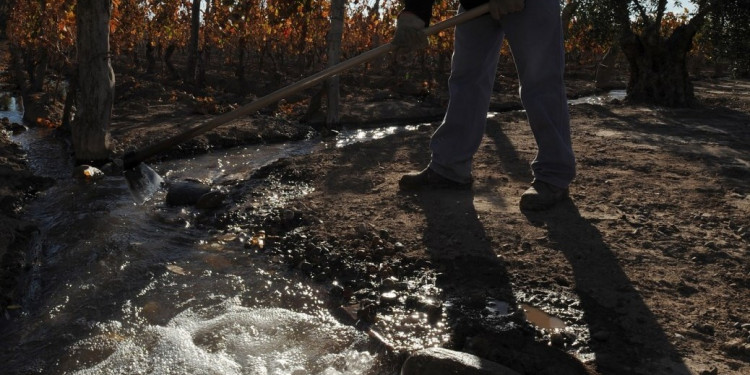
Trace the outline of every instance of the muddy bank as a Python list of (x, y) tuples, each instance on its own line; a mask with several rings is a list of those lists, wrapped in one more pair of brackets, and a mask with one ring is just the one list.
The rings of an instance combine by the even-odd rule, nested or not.
[[(0, 319), (4, 319), (6, 308), (17, 304), (20, 296), (18, 286), (21, 281), (21, 276), (29, 261), (26, 252), (29, 241), (35, 230), (34, 224), (23, 217), (23, 209), (24, 203), (33, 198), (35, 194), (49, 187), (54, 181), (34, 176), (28, 168), (23, 150), (9, 138), (16, 132), (24, 131), (25, 127), (14, 120), (10, 120), (6, 117), (0, 116), (0, 274)], [(0, 92), (13, 91), (13, 86), (10, 82), (11, 78), (7, 71), (7, 56), (4, 41), (0, 48)], [(2, 99), (10, 99), (5, 95)]]
[(13, 306), (18, 303), (20, 296), (20, 291), (17, 287), (21, 281), (21, 274), (28, 264), (27, 253), (29, 242), (35, 231), (35, 225), (22, 216), (24, 203), (33, 198), (35, 194), (49, 187), (55, 181), (35, 176), (30, 172), (24, 158), (24, 153), (17, 145), (10, 141), (7, 131), (3, 128), (0, 132), (0, 229), (0, 285), (0, 314), (4, 314), (8, 306)]

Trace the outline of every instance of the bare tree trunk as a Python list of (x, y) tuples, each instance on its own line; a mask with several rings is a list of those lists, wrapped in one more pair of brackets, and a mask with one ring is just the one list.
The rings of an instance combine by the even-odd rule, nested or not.
[(311, 96), (310, 102), (307, 109), (305, 114), (302, 119), (306, 122), (314, 121), (313, 127), (321, 123), (319, 121), (315, 121), (318, 114), (322, 106), (322, 100), (327, 94), (328, 89), (327, 86), (327, 81), (323, 82), (322, 86), (315, 94)]
[[(345, 0), (332, 0), (331, 5), (331, 27), (327, 36), (328, 49), (328, 67), (335, 65), (340, 61), (344, 17)], [(330, 126), (340, 122), (340, 103), (339, 76), (337, 75), (328, 79), (327, 112), (326, 125)]]
[[(204, 88), (206, 80), (206, 71), (210, 62), (211, 51), (210, 44), (210, 40), (208, 28), (204, 28), (203, 39), (203, 47), (199, 49), (198, 53), (197, 70), (198, 68), (196, 87), (200, 89)], [(214, 8), (211, 0), (206, 0), (206, 7), (204, 13), (204, 19), (209, 17)]]
[(109, 50), (109, 25), (111, 14), (111, 0), (79, 0), (77, 6), (78, 78), (78, 109), (72, 129), (72, 138), (75, 155), (78, 161), (103, 161), (109, 159), (111, 149), (108, 128), (110, 123), (114, 96), (115, 77), (111, 65)]
[(61, 128), (66, 131), (72, 131), (72, 126), (73, 110), (73, 106), (76, 99), (76, 92), (75, 85), (72, 81), (66, 94), (61, 124)]
[(238, 60), (235, 72), (235, 76), (241, 83), (245, 83), (245, 51), (244, 42), (241, 42), (238, 47), (237, 56)]
[(40, 49), (33, 50), (28, 48), (24, 48), (22, 54), (23, 65), (26, 73), (25, 76), (28, 77), (28, 87), (29, 93), (39, 92), (43, 91), (44, 83), (44, 79), (48, 64), (48, 55), (44, 50)]
[(154, 74), (156, 67), (156, 60), (154, 47), (150, 41), (146, 41), (146, 57), (147, 61), (146, 70), (146, 74)]
[(670, 36), (666, 37), (661, 34), (661, 22), (666, 2), (660, 2), (655, 21), (646, 23), (639, 35), (634, 32), (628, 18), (628, 2), (616, 2), (615, 13), (622, 28), (620, 43), (623, 52), (628, 61), (630, 77), (627, 89), (627, 101), (638, 103), (652, 104), (673, 107), (683, 107), (692, 105), (695, 101), (693, 85), (690, 81), (687, 63), (687, 55), (692, 46), (694, 36), (704, 23), (712, 5), (706, 0), (698, 1), (699, 9), (687, 23), (676, 28)]
[(629, 63), (630, 77), (627, 89), (627, 100), (631, 102), (653, 104), (674, 107), (683, 107), (692, 105), (695, 101), (693, 85), (690, 81), (687, 65), (687, 55), (692, 45), (692, 40), (697, 30), (697, 24), (692, 22), (699, 16), (695, 16), (688, 24), (678, 27), (669, 38), (663, 38), (654, 31), (645, 31), (643, 35), (638, 35), (631, 33), (623, 38), (621, 42), (622, 49)]
[(78, 81), (76, 69), (78, 67), (73, 67), (72, 71), (68, 75), (68, 89), (66, 94), (61, 124), (62, 129), (69, 132), (72, 131), (73, 107), (75, 103), (77, 95), (77, 89)]
[(170, 43), (165, 50), (164, 55), (164, 62), (167, 68), (169, 75), (170, 79), (179, 79), (179, 74), (173, 63), (172, 63), (171, 59), (177, 47), (175, 43)]
[[(49, 62), (49, 56), (46, 50), (47, 49), (39, 48), (32, 53), (27, 54), (29, 71), (30, 86), (31, 92), (39, 92), (43, 91), (46, 72)], [(38, 23), (39, 23), (39, 30), (38, 34), (33, 36), (34, 38), (41, 39), (45, 39), (44, 30), (41, 26), (41, 17)], [(42, 14), (45, 13), (47, 6), (47, 0), (42, 0), (40, 3), (40, 9)]]
[[(302, 54), (305, 61), (303, 64), (299, 64), (300, 68), (304, 71), (305, 67), (311, 62), (312, 58), (307, 54), (303, 53), (306, 49), (307, 43), (307, 39), (309, 32), (309, 28), (310, 18), (306, 17), (300, 27), (302, 28), (300, 37), (297, 43), (297, 49), (298, 53)], [(310, 14), (312, 7), (312, 0), (304, 0), (303, 9), (303, 14)]]
[(197, 67), (197, 73), (195, 86), (197, 91), (203, 90), (206, 80), (206, 69), (207, 59), (206, 55), (208, 54), (208, 47), (207, 47), (202, 51), (198, 54)]
[(185, 78), (187, 82), (194, 82), (196, 74), (196, 63), (198, 56), (199, 35), (200, 27), (200, 8), (201, 0), (193, 0), (191, 11), (191, 31), (188, 46), (188, 54)]
[(619, 45), (614, 45), (609, 48), (600, 62), (597, 67), (595, 82), (597, 88), (606, 90), (612, 88), (612, 81), (615, 70), (615, 63), (620, 51)]
[[(380, 10), (380, 0), (376, 0), (372, 5), (373, 6), (369, 9), (368, 20), (369, 24), (373, 24), (378, 17)], [(380, 72), (382, 68), (386, 61), (386, 57), (384, 55), (373, 60), (365, 66), (370, 67), (376, 72)], [(371, 38), (371, 46), (377, 46), (381, 45), (380, 37), (378, 33), (374, 31)]]
[(561, 12), (561, 16), (564, 36), (566, 40), (568, 37), (570, 25), (574, 14), (578, 7), (578, 3), (574, 0), (566, 4)]
[(10, 11), (13, 7), (15, 5), (13, 0), (5, 1), (0, 4), (0, 40), (3, 40), (7, 38), (6, 31), (7, 23), (9, 16)]
[(47, 52), (43, 50), (39, 50), (37, 53), (39, 60), (34, 66), (33, 70), (33, 74), (31, 82), (31, 88), (33, 92), (39, 92), (43, 91), (44, 87), (44, 82), (47, 70), (49, 63), (49, 56)]
[(21, 47), (16, 46), (11, 43), (10, 50), (10, 54), (11, 58), (10, 63), (11, 69), (13, 73), (12, 76), (15, 82), (19, 89), (22, 93), (26, 93), (28, 89), (28, 86), (25, 73), (24, 72), (21, 54)]

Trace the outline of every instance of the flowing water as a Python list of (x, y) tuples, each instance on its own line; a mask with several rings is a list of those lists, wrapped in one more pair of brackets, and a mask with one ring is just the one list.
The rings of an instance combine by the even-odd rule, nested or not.
[[(318, 287), (247, 251), (241, 242), (231, 239), (248, 234), (237, 231), (230, 240), (195, 228), (195, 211), (165, 206), (161, 195), (143, 205), (135, 205), (122, 176), (110, 176), (94, 182), (78, 180), (70, 175), (73, 167), (66, 142), (49, 129), (34, 128), (12, 138), (26, 150), (28, 162), (35, 174), (54, 178), (58, 183), (25, 207), (25, 215), (40, 226), (30, 248), (31, 266), (22, 304), (14, 307), (15, 321), (3, 328), (1, 341), (16, 346), (3, 348), (2, 374), (393, 374), (399, 371), (373, 348), (373, 344), (366, 334), (339, 322), (326, 309), (326, 293)], [(325, 147), (337, 147), (378, 138), (400, 131), (413, 130), (416, 126), (351, 131), (340, 134), (334, 142), (307, 141), (233, 149), (151, 166), (172, 182), (189, 177), (220, 183), (247, 176), (254, 170), (279, 158), (310, 153)], [(13, 96), (0, 96), (0, 116), (21, 123), (22, 110)]]
[[(95, 182), (83, 181), (71, 177), (72, 166), (66, 145), (49, 130), (34, 128), (13, 138), (26, 150), (30, 166), (37, 175), (55, 178), (57, 184), (25, 207), (25, 214), (40, 226), (30, 251), (33, 261), (25, 298), (14, 326), (6, 327), (3, 338), (19, 344), (10, 353), (1, 373), (78, 374), (382, 374), (396, 373), (377, 352), (369, 336), (334, 319), (326, 307), (326, 292), (251, 253), (240, 243), (196, 229), (192, 222), (196, 214), (189, 209), (164, 206), (162, 195), (143, 205), (134, 204), (123, 177), (111, 176)], [(315, 140), (287, 144), (249, 147), (151, 165), (170, 181), (189, 177), (220, 182), (250, 172), (281, 157), (312, 152), (327, 145)], [(404, 129), (395, 127), (369, 131), (343, 133), (330, 147), (381, 137)]]
[(22, 123), (23, 109), (21, 104), (17, 97), (9, 93), (4, 93), (0, 91), (0, 119), (4, 118), (8, 118), (10, 122), (19, 124)]
[(621, 101), (625, 99), (627, 95), (627, 91), (618, 89), (616, 90), (612, 90), (606, 93), (601, 95), (597, 95), (587, 96), (571, 100), (569, 102), (570, 105), (585, 104), (599, 105), (603, 105), (616, 100)]

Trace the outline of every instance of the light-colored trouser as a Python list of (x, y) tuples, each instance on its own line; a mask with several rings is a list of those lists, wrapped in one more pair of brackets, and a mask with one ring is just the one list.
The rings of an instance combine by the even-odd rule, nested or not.
[(531, 165), (535, 179), (560, 187), (567, 187), (575, 176), (575, 160), (571, 144), (569, 115), (564, 83), (564, 54), (559, 0), (527, 0), (523, 11), (506, 15), (499, 22), (486, 15), (456, 27), (454, 49), (449, 86), (450, 99), (443, 122), (433, 135), (430, 144), (432, 159), (429, 167), (445, 177), (460, 182), (470, 182), (472, 159), (482, 141), (499, 58), (499, 52), (503, 39), (507, 37), (519, 76), (521, 100), (537, 144), (538, 152)]

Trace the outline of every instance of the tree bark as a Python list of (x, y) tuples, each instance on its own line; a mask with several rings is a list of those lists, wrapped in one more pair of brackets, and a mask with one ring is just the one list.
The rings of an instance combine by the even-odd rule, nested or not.
[(77, 113), (72, 129), (72, 139), (76, 159), (80, 162), (99, 162), (109, 159), (111, 150), (108, 128), (110, 123), (114, 96), (115, 77), (111, 65), (109, 50), (109, 25), (111, 14), (111, 0), (79, 0), (77, 6), (77, 15), (78, 80)]
[(61, 123), (61, 128), (66, 131), (71, 132), (72, 130), (72, 120), (74, 116), (73, 109), (76, 100), (77, 94), (77, 88), (78, 82), (77, 73), (74, 66), (73, 71), (69, 73), (68, 80), (68, 88), (66, 94), (64, 106)]
[[(203, 39), (203, 47), (198, 49), (197, 69), (196, 86), (197, 88), (202, 90), (204, 88), (206, 80), (206, 71), (210, 62), (210, 56), (211, 54), (209, 30), (208, 28), (204, 28)], [(205, 0), (206, 7), (204, 13), (204, 19), (209, 19), (212, 11), (214, 10), (211, 0)]]
[(677, 28), (667, 39), (659, 34), (659, 25), (655, 24), (646, 28), (640, 36), (631, 32), (625, 34), (621, 41), (621, 47), (629, 63), (630, 77), (627, 90), (627, 98), (628, 102), (652, 104), (673, 107), (686, 107), (695, 104), (694, 89), (689, 77), (687, 62), (687, 56), (692, 46), (694, 36), (704, 21), (705, 13), (698, 13), (690, 22)]
[(164, 55), (164, 62), (167, 68), (170, 79), (176, 80), (180, 78), (177, 70), (171, 60), (172, 57), (177, 47), (175, 43), (170, 43), (165, 50)]
[(156, 67), (156, 60), (154, 47), (151, 42), (147, 40), (146, 43), (146, 57), (147, 61), (146, 70), (146, 74), (154, 74)]
[(605, 90), (612, 88), (612, 81), (615, 71), (615, 64), (620, 51), (619, 46), (615, 44), (609, 48), (602, 59), (597, 66), (595, 80), (596, 88)]
[(640, 37), (634, 35), (623, 43), (622, 47), (629, 64), (630, 77), (627, 89), (627, 98), (628, 102), (662, 105), (672, 107), (688, 106), (693, 103), (694, 99), (693, 87), (689, 80), (686, 62), (686, 51), (674, 50), (668, 50), (662, 43), (654, 44), (644, 40)]
[(10, 63), (11, 71), (13, 72), (12, 76), (21, 93), (26, 93), (28, 90), (28, 86), (25, 72), (23, 68), (21, 47), (10, 44)]
[[(346, 0), (332, 0), (331, 5), (331, 27), (328, 33), (327, 38), (328, 47), (327, 50), (328, 61), (327, 63), (328, 67), (338, 64), (340, 60), (345, 4)], [(328, 78), (327, 109), (326, 126), (334, 125), (340, 123), (340, 102), (339, 75)]]
[[(307, 44), (307, 38), (309, 33), (309, 29), (310, 17), (305, 17), (301, 26), (300, 37), (297, 44), (297, 52), (304, 55), (302, 57), (306, 59), (307, 54), (303, 54), (303, 53)], [(303, 9), (303, 14), (311, 15), (312, 5), (312, 0), (304, 0)], [(300, 64), (302, 70), (308, 64)]]
[(185, 78), (187, 82), (194, 82), (196, 75), (196, 64), (198, 56), (199, 33), (200, 29), (200, 8), (201, 0), (193, 0), (191, 11), (191, 31), (188, 46), (188, 54)]
[(698, 10), (688, 23), (676, 28), (670, 36), (663, 36), (661, 30), (661, 21), (665, 7), (665, 1), (659, 1), (656, 15), (653, 19), (648, 16), (645, 9), (641, 5), (637, 9), (645, 23), (637, 35), (633, 28), (629, 16), (628, 2), (616, 1), (612, 2), (615, 19), (621, 30), (620, 45), (629, 65), (630, 76), (627, 89), (627, 101), (631, 102), (674, 107), (684, 107), (693, 105), (695, 101), (693, 85), (690, 81), (687, 63), (687, 55), (692, 47), (693, 38), (705, 22), (707, 15), (714, 5), (709, 0), (698, 0)]
[(8, 0), (0, 3), (0, 40), (3, 40), (7, 38), (6, 32), (7, 24), (8, 19), (10, 11), (14, 5), (14, 0)]
[(237, 65), (235, 71), (235, 76), (241, 83), (245, 83), (245, 52), (244, 41), (241, 41), (238, 47), (237, 56), (238, 62), (237, 60)]
[(44, 50), (40, 50), (35, 54), (39, 59), (34, 66), (33, 70), (33, 74), (31, 82), (31, 88), (32, 92), (42, 92), (44, 88), (45, 79), (47, 70), (49, 63), (49, 57), (48, 53)]
[(567, 39), (568, 37), (570, 25), (576, 10), (577, 10), (579, 4), (575, 1), (571, 1), (566, 4), (562, 10), (561, 15), (562, 24), (563, 28), (564, 38)]

